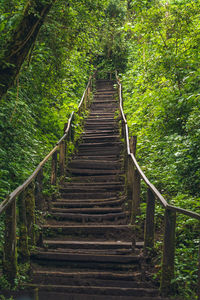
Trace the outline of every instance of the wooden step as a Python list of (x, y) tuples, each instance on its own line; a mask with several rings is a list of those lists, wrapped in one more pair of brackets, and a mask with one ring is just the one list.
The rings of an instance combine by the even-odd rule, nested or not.
[(96, 160), (92, 160), (86, 159), (82, 160), (78, 159), (75, 159), (69, 163), (69, 168), (87, 169), (103, 169), (107, 170), (108, 169), (113, 170), (120, 169), (121, 165), (120, 165), (119, 161), (115, 161), (103, 160), (100, 161)]
[(99, 142), (108, 142), (109, 140), (109, 142), (113, 141), (111, 142), (119, 141), (119, 136), (113, 136), (97, 135), (93, 134), (95, 135), (86, 135), (82, 136), (81, 140), (84, 142), (89, 143), (94, 142), (92, 143)]
[(104, 255), (95, 254), (91, 255), (75, 253), (73, 254), (65, 252), (54, 251), (50, 250), (52, 251), (37, 251), (36, 253), (32, 253), (32, 258), (34, 258), (38, 260), (61, 261), (66, 263), (67, 262), (86, 262), (104, 263), (128, 264), (132, 264), (130, 263), (136, 264), (140, 264), (141, 260), (141, 256), (131, 255), (108, 255), (110, 254)]
[(124, 219), (124, 222), (126, 222), (126, 217), (127, 219), (128, 215), (126, 212), (122, 212), (101, 214), (100, 213), (98, 214), (76, 213), (67, 213), (55, 212), (57, 213), (52, 213), (48, 216), (51, 218), (53, 218), (57, 220), (64, 220), (70, 222), (79, 222), (86, 223), (84, 222), (91, 223), (101, 222), (110, 221), (115, 221), (120, 219)]
[(67, 170), (70, 174), (85, 175), (112, 175), (121, 174), (124, 173), (120, 170), (101, 169), (82, 169), (68, 168)]
[(110, 249), (108, 250), (115, 249), (130, 249), (132, 248), (132, 244), (131, 242), (115, 241), (100, 241), (96, 240), (90, 241), (77, 241), (72, 240), (68, 241), (64, 240), (53, 240), (47, 239), (42, 242), (46, 245), (47, 245), (48, 249), (50, 248), (57, 249), (55, 248), (83, 249), (101, 250)]
[(41, 225), (41, 227), (46, 234), (57, 235), (64, 235), (65, 237), (70, 236), (75, 234), (77, 237), (81, 237), (84, 238), (89, 236), (87, 235), (91, 235), (91, 236), (95, 235), (96, 239), (102, 238), (105, 239), (111, 238), (112, 239), (115, 237), (117, 240), (128, 241), (132, 240), (132, 237), (134, 233), (134, 227), (132, 226), (133, 227), (126, 225), (111, 225), (97, 224), (87, 225), (83, 224), (79, 225), (60, 224), (56, 223), (58, 224), (51, 224)]
[[(113, 277), (113, 279), (102, 278), (99, 276), (95, 277), (95, 273), (91, 271), (91, 274), (84, 272), (80, 272), (84, 274), (77, 273), (79, 274), (77, 274), (69, 273), (52, 271), (37, 271), (39, 272), (34, 272), (34, 281), (35, 283), (44, 284), (55, 284), (73, 286), (89, 286), (110, 287), (133, 288), (152, 288), (152, 285), (148, 282), (142, 282), (138, 280), (124, 280), (122, 276), (118, 279)], [(91, 275), (89, 276), (86, 275)]]
[(117, 134), (115, 133), (119, 131), (117, 129), (113, 129), (103, 130), (100, 131), (96, 129), (93, 129), (89, 130), (85, 130), (83, 133), (83, 135), (91, 136), (95, 135), (98, 136), (103, 136), (105, 135), (114, 134), (112, 135)]
[[(82, 294), (73, 293), (61, 292), (57, 292), (52, 289), (47, 290), (41, 289), (38, 290), (37, 287), (32, 285), (32, 287), (27, 287), (26, 289), (22, 291), (13, 292), (5, 293), (7, 292), (2, 292), (2, 294), (8, 297), (12, 296), (17, 297), (19, 297), (15, 299), (34, 299), (37, 288), (39, 300), (53, 300), (57, 299), (62, 300), (116, 300), (116, 296), (108, 295), (85, 294), (81, 293)], [(172, 300), (168, 298), (154, 297), (149, 297), (151, 296), (141, 298), (140, 296), (119, 296), (118, 295), (117, 300)], [(177, 300), (181, 300), (183, 299), (178, 298), (177, 299)]]
[[(56, 292), (52, 289), (53, 290), (49, 289), (48, 291), (40, 289), (39, 290), (35, 286), (32, 286), (32, 289), (30, 286), (28, 289), (18, 292), (14, 292), (7, 294), (5, 292), (2, 294), (10, 298), (11, 294), (17, 297), (24, 299), (35, 299), (32, 297), (34, 297), (36, 289), (37, 289), (38, 293), (39, 300), (53, 300), (57, 299), (62, 300), (116, 300), (116, 296), (108, 295), (85, 294), (81, 293), (81, 294), (74, 293), (60, 292)], [(172, 300), (168, 298), (154, 297), (147, 296), (149, 297), (131, 296), (119, 296), (118, 295), (117, 300)], [(184, 300), (180, 298), (178, 298), (180, 299), (176, 298), (177, 300)]]
[(108, 189), (112, 188), (115, 189), (119, 188), (120, 190), (122, 186), (123, 188), (123, 182), (121, 181), (115, 181), (103, 182), (105, 181), (99, 182), (95, 182), (97, 183), (91, 182), (75, 182), (69, 181), (71, 182), (64, 182), (61, 187), (62, 188), (73, 188), (77, 189), (81, 188), (88, 189), (86, 188), (96, 189), (101, 188)]
[(77, 192), (75, 189), (73, 192), (69, 192), (65, 189), (61, 190), (60, 191), (61, 197), (67, 199), (105, 199), (117, 197), (118, 191), (97, 191), (99, 192), (94, 191), (86, 192), (87, 191), (81, 192)]
[[(93, 142), (89, 143), (81, 143), (79, 146), (79, 150), (80, 152), (86, 150), (91, 150), (91, 148), (94, 149), (99, 149), (103, 147), (103, 149), (110, 149), (111, 147), (115, 149), (121, 150), (122, 148), (122, 142), (118, 141), (116, 142), (99, 142), (91, 143)], [(97, 152), (96, 154), (98, 154)]]
[(144, 297), (142, 296), (149, 297), (155, 297), (159, 296), (158, 290), (151, 288), (153, 289), (143, 288), (130, 288), (110, 287), (103, 287), (105, 288), (94, 286), (75, 286), (61, 285), (57, 285), (27, 284), (31, 287), (34, 287), (44, 291), (50, 291), (62, 293), (70, 293), (81, 294), (104, 295), (111, 295), (116, 297), (123, 296), (131, 296)]
[(124, 190), (124, 186), (122, 184), (116, 185), (99, 186), (95, 186), (95, 183), (94, 186), (76, 186), (68, 184), (70, 185), (63, 187), (62, 186), (59, 190), (60, 193), (101, 193), (117, 192), (122, 191)]
[(55, 202), (52, 202), (52, 207), (74, 208), (83, 207), (87, 208), (98, 207), (107, 207), (120, 206), (124, 203), (124, 199), (123, 198), (120, 200), (113, 200), (107, 199), (103, 201), (100, 201), (96, 199), (94, 201), (93, 199), (89, 201), (90, 200), (83, 200), (73, 201), (72, 203), (71, 199), (67, 201), (65, 200), (67, 199), (60, 199)]
[(120, 174), (111, 175), (107, 175), (103, 174), (105, 175), (96, 175), (81, 176), (77, 176), (71, 177), (71, 182), (85, 182), (89, 183), (94, 182), (105, 182), (116, 181), (120, 179), (120, 180), (124, 180), (124, 176), (123, 176)]
[(51, 212), (66, 213), (89, 214), (87, 215), (92, 214), (90, 215), (97, 214), (101, 214), (115, 213), (119, 213), (123, 211), (121, 207), (108, 207), (101, 208), (103, 207), (85, 208), (86, 207), (78, 208), (69, 208), (53, 207), (51, 210)]

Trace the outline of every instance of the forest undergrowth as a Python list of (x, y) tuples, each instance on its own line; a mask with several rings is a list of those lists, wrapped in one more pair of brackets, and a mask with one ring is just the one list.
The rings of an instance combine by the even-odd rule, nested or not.
[[(137, 158), (145, 174), (171, 204), (200, 213), (200, 74), (199, 54), (200, 50), (200, 0), (151, 1), (143, 0), (66, 1), (60, 0), (53, 5), (42, 26), (38, 36), (31, 48), (16, 79), (14, 85), (0, 101), (0, 201), (25, 180), (62, 135), (64, 126), (73, 110), (76, 110), (90, 74), (98, 69), (97, 77), (101, 78), (118, 71), (123, 87), (124, 110), (126, 114), (131, 135), (137, 135)], [(174, 286), (175, 292), (184, 299), (195, 299), (197, 284), (197, 273), (199, 238), (199, 223), (191, 218), (178, 215), (177, 220), (175, 273)], [(5, 50), (12, 37), (12, 33), (22, 18), (27, 1), (23, 0), (13, 1), (3, 0), (0, 4), (0, 66), (4, 59)], [(155, 245), (157, 253), (155, 263), (157, 270), (157, 279), (160, 275), (160, 266), (161, 240), (157, 240)], [(163, 211), (158, 204), (156, 210), (156, 229), (163, 228)], [(145, 192), (143, 192), (142, 211), (145, 212)], [(143, 213), (137, 222), (143, 221)]]

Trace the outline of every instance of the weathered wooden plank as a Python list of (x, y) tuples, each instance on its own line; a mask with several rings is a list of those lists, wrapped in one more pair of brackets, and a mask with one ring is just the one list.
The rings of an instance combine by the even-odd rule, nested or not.
[(35, 200), (36, 208), (40, 210), (42, 210), (44, 207), (44, 198), (42, 193), (43, 185), (43, 169), (42, 167), (38, 174), (35, 181)]
[(176, 213), (167, 209), (165, 211), (164, 238), (164, 243), (163, 247), (162, 264), (161, 285), (160, 287), (162, 295), (167, 295), (170, 293), (171, 287), (171, 281), (174, 277), (174, 267), (175, 247), (175, 239), (176, 219)]
[(56, 185), (57, 179), (57, 150), (52, 156), (51, 172), (51, 185)]
[(146, 216), (145, 224), (144, 241), (144, 249), (146, 254), (147, 254), (153, 250), (154, 246), (154, 232), (155, 228), (154, 223), (155, 205), (155, 197), (151, 190), (148, 187), (147, 192), (147, 197)]
[(5, 212), (5, 222), (4, 243), (4, 254), (3, 269), (3, 273), (9, 282), (13, 285), (17, 274), (17, 268), (18, 270), (17, 263), (17, 257), (16, 236), (16, 199), (14, 199), (14, 200), (7, 208)]

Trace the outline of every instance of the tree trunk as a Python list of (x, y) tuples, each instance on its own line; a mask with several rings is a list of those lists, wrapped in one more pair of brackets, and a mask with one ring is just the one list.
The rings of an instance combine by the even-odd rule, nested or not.
[(31, 0), (28, 4), (26, 8), (22, 17), (21, 21), (18, 26), (14, 29), (13, 34), (9, 42), (2, 58), (0, 62), (0, 99), (14, 83), (22, 65), (26, 58), (38, 35), (40, 29), (47, 15), (53, 4), (57, 0), (51, 0), (43, 1), (37, 0)]

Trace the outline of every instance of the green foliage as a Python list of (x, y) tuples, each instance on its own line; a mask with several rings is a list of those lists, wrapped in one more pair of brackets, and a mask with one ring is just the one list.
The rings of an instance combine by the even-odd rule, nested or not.
[[(67, 4), (66, 1), (57, 1), (48, 16), (28, 59), (25, 63), (18, 79), (15, 87), (10, 90), (4, 98), (0, 105), (0, 198), (2, 199), (10, 192), (26, 179), (40, 161), (62, 135), (64, 126), (73, 110), (76, 110), (87, 82), (90, 72), (94, 69), (91, 63), (96, 53), (96, 49), (100, 49), (98, 32), (102, 25), (104, 20), (104, 9), (107, 6), (106, 1), (84, 1), (71, 1)], [(2, 1), (0, 5), (1, 21), (7, 23), (1, 23), (2, 34), (0, 38), (1, 51), (3, 51), (9, 39), (11, 32), (17, 27), (12, 18), (20, 18), (25, 8), (26, 1)]]
[[(170, 203), (183, 208), (199, 212), (200, 196), (200, 159), (200, 141), (199, 130), (200, 126), (199, 109), (199, 44), (199, 21), (200, 5), (199, 1), (172, 1), (168, 2), (150, 1), (131, 1), (131, 7), (129, 13), (129, 18), (123, 27), (127, 43), (128, 61), (126, 71), (122, 78), (123, 82), (124, 108), (127, 116), (131, 134), (138, 136), (137, 157), (143, 170), (148, 177)], [(178, 216), (177, 225), (176, 276), (175, 283), (179, 294), (185, 299), (194, 299), (197, 285), (197, 241), (199, 237), (197, 222), (187, 217)], [(157, 213), (158, 229), (162, 227), (162, 214), (158, 208)]]

